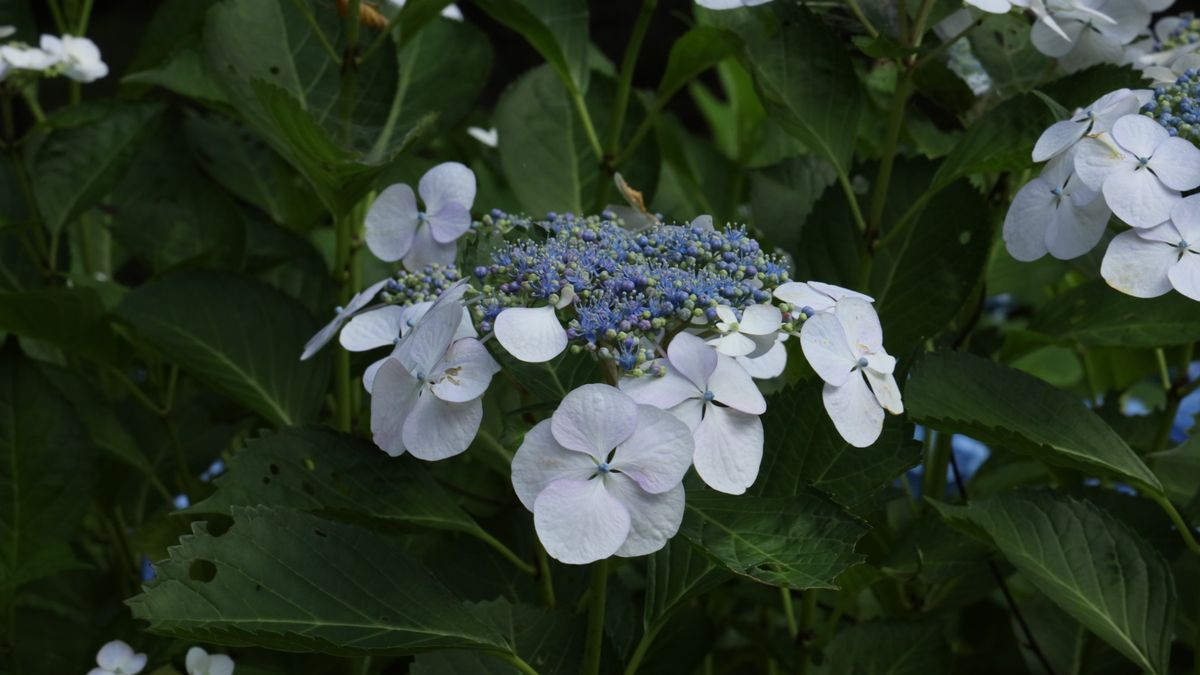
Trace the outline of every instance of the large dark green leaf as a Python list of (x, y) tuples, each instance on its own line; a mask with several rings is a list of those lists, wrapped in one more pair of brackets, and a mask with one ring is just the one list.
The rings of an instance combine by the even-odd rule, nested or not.
[(1088, 347), (1116, 346), (1121, 347), (1150, 348), (1191, 343), (1200, 339), (1200, 312), (1196, 311), (1195, 301), (1174, 293), (1152, 299), (1136, 298), (1114, 290), (1101, 280), (1094, 280), (1057, 297), (1045, 305), (1031, 320), (1029, 328), (1061, 340), (1072, 341)]
[(914, 441), (912, 426), (898, 417), (889, 417), (879, 440), (868, 448), (856, 448), (848, 445), (834, 427), (821, 401), (822, 382), (813, 382), (796, 386), (771, 397), (763, 422), (765, 438), (764, 456), (758, 479), (750, 491), (755, 495), (776, 497), (803, 494), (809, 484), (829, 493), (846, 504), (861, 501), (920, 460), (920, 443)]
[(1169, 650), (1174, 626), (1175, 587), (1170, 569), (1161, 556), (1128, 527), (1093, 504), (1046, 491), (1008, 493), (964, 506), (936, 505), (950, 523), (996, 547), (1037, 588), (1052, 601), (1146, 671), (1157, 675), (1168, 673)]
[(865, 525), (836, 504), (810, 492), (787, 497), (732, 496), (705, 490), (689, 491), (681, 534), (735, 573), (767, 584), (795, 589), (818, 588), (836, 588), (834, 577), (864, 559), (854, 551), (854, 545), (865, 532)]
[(170, 550), (171, 558), (158, 564), (156, 579), (145, 586), (142, 594), (129, 601), (135, 617), (149, 622), (150, 631), (182, 638), (229, 645), (254, 645), (293, 651), (316, 651), (339, 654), (403, 654), (454, 648), (506, 652), (510, 649), (502, 632), (489, 621), (473, 614), (395, 541), (366, 530), (295, 511), (262, 507), (233, 509), (233, 525), (218, 537), (203, 522), (193, 526), (193, 533)]
[(758, 90), (768, 110), (781, 124), (809, 147), (829, 160), (842, 176), (848, 176), (860, 117), (863, 110), (863, 95), (855, 70), (840, 38), (815, 14), (801, 4), (773, 3), (776, 21), (770, 21), (763, 8), (707, 14), (718, 25), (732, 30), (740, 35), (745, 45), (745, 53)]
[(30, 162), (32, 172), (36, 177), (33, 186), (39, 207), (46, 224), (52, 231), (57, 231), (105, 196), (121, 179), (134, 157), (140, 141), (152, 130), (163, 109), (160, 103), (90, 103), (80, 110), (70, 110), (51, 120), (52, 130), (47, 138), (34, 145)]
[(914, 367), (904, 392), (906, 408), (911, 419), (943, 431), (957, 432), (1034, 456), (1048, 463), (1127, 481), (1161, 496), (1163, 489), (1158, 479), (1124, 441), (1077, 397), (1054, 387), (1035, 377), (979, 357), (955, 352), (944, 352), (926, 355)]
[(969, 37), (973, 53), (978, 57), (984, 69), (991, 78), (994, 91), (1001, 96), (1006, 97), (1025, 92), (1039, 85), (1043, 79), (1054, 71), (1054, 60), (1040, 53), (1030, 40), (1030, 27), (1027, 18), (1017, 15), (988, 15)]
[(588, 23), (588, 10), (585, 0), (480, 0), (476, 3), (498, 21), (522, 35), (556, 73), (563, 83), (581, 94), (587, 91), (590, 77)]
[[(775, 166), (752, 173), (750, 178), (751, 192), (751, 203), (756, 227), (766, 234), (770, 243), (786, 250), (794, 256), (802, 254), (801, 240), (803, 228), (810, 223), (808, 217), (823, 194), (836, 179), (836, 172), (827, 161), (811, 155), (806, 155), (787, 159)], [(812, 226), (817, 228), (822, 227), (823, 223), (813, 221)], [(839, 192), (838, 199), (845, 199)]]
[(0, 351), (0, 590), (10, 594), (18, 585), (77, 565), (67, 543), (86, 511), (95, 479), (93, 449), (69, 402), (59, 394), (39, 369), (21, 356), (13, 343)]
[(674, 612), (690, 600), (704, 593), (729, 578), (729, 574), (715, 565), (702, 551), (690, 544), (683, 537), (676, 537), (668, 542), (666, 546), (648, 557), (646, 571), (646, 594), (643, 617), (643, 629), (648, 631), (660, 628)]
[[(500, 600), (476, 605), (476, 611), (489, 617), (502, 631), (509, 643), (516, 646), (516, 652), (541, 675), (574, 675), (579, 672), (580, 661), (584, 648), (584, 628), (581, 616), (560, 612), (548, 612), (524, 605), (512, 605)], [(419, 655), (410, 672), (414, 675), (516, 675), (520, 670), (497, 659), (478, 652), (454, 650)]]
[(320, 429), (288, 428), (252, 441), (231, 459), (228, 471), (215, 480), (218, 489), (212, 496), (191, 508), (195, 513), (228, 513), (236, 506), (273, 505), (349, 518), (388, 523), (409, 523), (425, 527), (466, 532), (476, 534), (482, 531), (472, 518), (465, 513), (417, 462), (389, 457), (374, 445), (351, 436)]
[(264, 284), (242, 276), (203, 272), (186, 272), (144, 285), (126, 295), (116, 313), (132, 326), (136, 334), (197, 378), (281, 426), (298, 424), (313, 420), (323, 399), (330, 369), (327, 356), (304, 362), (298, 360), (305, 342), (319, 327), (307, 310), (296, 300)]
[(837, 633), (826, 649), (830, 672), (858, 675), (943, 675), (950, 672), (952, 661), (949, 646), (944, 639), (941, 625), (933, 623), (923, 624), (892, 622), (876, 622), (853, 626)]
[(1026, 94), (1004, 102), (986, 113), (972, 125), (943, 162), (934, 178), (931, 192), (944, 188), (963, 176), (974, 173), (1020, 170), (1030, 166), (1033, 146), (1043, 130), (1055, 121), (1048, 107), (1033, 94)]
[(736, 54), (740, 46), (734, 34), (708, 26), (698, 26), (691, 29), (677, 40), (671, 47), (666, 70), (660, 82), (657, 94), (659, 101), (664, 101), (700, 74), (726, 58)]
[(107, 363), (119, 360), (119, 342), (111, 326), (100, 297), (92, 288), (75, 288), (59, 288), (0, 293), (0, 330), (25, 337), (45, 341), (69, 352), (77, 353)]

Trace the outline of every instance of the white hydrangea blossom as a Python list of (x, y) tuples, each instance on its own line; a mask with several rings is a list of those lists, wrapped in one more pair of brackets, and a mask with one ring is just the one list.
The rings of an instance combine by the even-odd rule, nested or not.
[(185, 658), (185, 666), (187, 675), (233, 675), (235, 668), (235, 663), (230, 656), (222, 654), (210, 654), (200, 646), (193, 646), (188, 651)]
[(130, 645), (121, 640), (113, 640), (103, 645), (97, 653), (96, 658), (97, 667), (89, 671), (87, 675), (137, 675), (145, 668), (147, 661), (147, 655), (143, 653), (136, 653)]
[[(42, 34), (37, 47), (20, 43), (11, 43), (0, 46), (0, 82), (11, 73), (21, 73), (36, 76), (52, 76), (63, 75), (77, 82), (89, 83), (108, 75), (108, 69), (96, 44), (88, 38), (65, 34), (60, 37)], [(0, 39), (13, 35), (16, 31), (10, 26), (0, 26)]]
[(1200, 195), (1194, 195), (1180, 201), (1171, 209), (1170, 220), (1152, 228), (1132, 229), (1117, 235), (1110, 244), (1101, 266), (1101, 275), (1115, 289), (1136, 297), (1148, 298), (1162, 295), (1173, 289), (1191, 299), (1200, 301)]
[(365, 218), (365, 237), (368, 247), (375, 256), (386, 262), (401, 260), (406, 269), (416, 271), (432, 263), (448, 264), (454, 261), (456, 253), (456, 241), (470, 229), (472, 221), (470, 211), (476, 195), (476, 180), (473, 172), (461, 163), (447, 162), (433, 167), (419, 180), (418, 191), (426, 207), (425, 211), (419, 211), (414, 191), (407, 184), (395, 184), (385, 189), (372, 204)]
[(1099, 191), (1089, 188), (1075, 175), (1073, 151), (1056, 156), (1047, 164), (1040, 176), (1031, 180), (1016, 195), (1006, 215), (1003, 226), (1003, 238), (1008, 251), (1016, 260), (1033, 261), (1048, 253), (1057, 259), (1073, 259), (1093, 249), (1102, 237), (1111, 213)]

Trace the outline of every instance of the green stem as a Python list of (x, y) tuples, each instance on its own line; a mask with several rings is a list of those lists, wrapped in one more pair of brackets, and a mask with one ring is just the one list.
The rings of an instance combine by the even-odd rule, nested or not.
[(592, 578), (589, 593), (588, 623), (582, 670), (582, 675), (598, 675), (600, 667), (604, 629), (604, 617), (607, 591), (608, 559), (603, 559), (592, 564)]
[(362, 53), (359, 63), (365, 63), (370, 60), (373, 56), (387, 41), (388, 36), (392, 34), (395, 28), (399, 25), (404, 12), (400, 10), (390, 19), (388, 24), (375, 38)]
[(632, 87), (633, 72), (650, 22), (657, 5), (657, 0), (644, 0), (622, 59), (613, 115), (608, 128), (607, 149), (609, 155), (615, 155), (627, 113), (629, 99)]
[(925, 0), (919, 9), (912, 28), (912, 32), (909, 38), (909, 44), (913, 47), (919, 47), (923, 39), (926, 24), (937, 0)]
[(780, 587), (779, 589), (784, 613), (788, 631), (789, 638), (794, 640), (799, 633), (799, 627), (795, 613), (791, 594), (791, 590), (785, 587)]
[(352, 665), (352, 672), (356, 675), (368, 675), (372, 665), (372, 656), (369, 655), (364, 657), (360, 657), (353, 660)]
[(1161, 382), (1164, 390), (1169, 392), (1172, 388), (1172, 384), (1165, 354), (1163, 348), (1159, 347), (1155, 349), (1155, 354)]
[(802, 639), (797, 675), (805, 675), (808, 671), (810, 659), (809, 654), (809, 646), (816, 622), (818, 613), (817, 603), (820, 592), (816, 589), (807, 589), (803, 594), (801, 611), (797, 635)]
[(81, 36), (86, 35), (92, 12), (93, 0), (84, 0), (83, 6), (77, 18), (76, 29), (76, 35)]
[(488, 652), (498, 658), (508, 663), (525, 675), (539, 675), (537, 671), (520, 657), (515, 654), (508, 652)]
[(341, 55), (338, 54), (321, 27), (315, 16), (308, 5), (307, 0), (293, 0), (293, 4), (305, 19), (311, 28), (312, 32), (330, 57), (332, 61), (340, 67), (342, 63)]
[(849, 205), (851, 212), (859, 231), (865, 233), (867, 230), (867, 224), (858, 203), (857, 196), (854, 191), (848, 176), (839, 169), (837, 178), (840, 185)]
[(539, 572), (534, 566), (523, 560), (514, 552), (501, 542), (489, 533), (481, 528), (480, 529), (470, 532), (479, 539), (490, 546), (521, 571), (532, 576), (536, 576)]
[(913, 69), (919, 69), (935, 58), (939, 56), (955, 43), (966, 36), (975, 29), (981, 25), (984, 17), (980, 17), (958, 33), (941, 43), (937, 46), (917, 59), (913, 64)]
[(1196, 540), (1193, 531), (1191, 527), (1166, 496), (1160, 494), (1156, 494), (1152, 491), (1145, 492), (1162, 508), (1179, 531), (1184, 543), (1189, 550), (1195, 554), (1200, 555), (1200, 544)]
[(604, 157), (604, 153), (582, 94), (575, 88), (574, 84), (568, 84), (572, 101), (580, 118), (586, 136), (598, 161), (603, 161)]
[(656, 636), (666, 624), (666, 621), (661, 619), (646, 629), (638, 643), (624, 671), (624, 675), (635, 675), (648, 650)]
[(552, 573), (548, 555), (540, 542), (535, 539), (538, 567), (539, 593), (543, 605), (549, 610), (553, 610), (556, 605), (556, 601)]
[(913, 71), (902, 65), (898, 65), (902, 70), (897, 81), (887, 124), (882, 154), (876, 180), (871, 198), (867, 248), (869, 255), (872, 249), (870, 238), (876, 236), (882, 229), (882, 221), (895, 160), (908, 100), (912, 90)]
[(57, 30), (60, 34), (68, 32), (67, 24), (59, 0), (48, 0), (48, 5)]
[[(930, 451), (925, 460), (922, 495), (940, 500), (944, 499), (946, 490), (946, 476), (951, 454), (951, 443), (952, 435), (944, 432), (936, 432), (937, 434), (930, 446)], [(935, 433), (928, 430), (927, 433)]]
[(856, 0), (846, 0), (852, 12), (872, 38), (878, 37), (879, 32), (873, 24), (864, 13)]
[[(351, 244), (351, 233), (353, 229), (353, 216), (348, 214), (336, 220), (335, 280), (338, 287), (338, 304), (343, 307), (347, 304), (352, 294), (352, 288), (350, 282)], [(351, 384), (349, 351), (337, 350), (335, 357), (334, 388), (335, 404), (335, 427), (344, 432), (350, 432), (352, 427)]]
[(30, 112), (39, 124), (45, 121), (46, 116), (36, 96), (30, 93), (29, 87), (21, 89), (21, 94)]

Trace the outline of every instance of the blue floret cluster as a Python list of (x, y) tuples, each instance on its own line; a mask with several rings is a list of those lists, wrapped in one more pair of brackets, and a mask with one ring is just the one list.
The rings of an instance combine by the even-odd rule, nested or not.
[(481, 332), (488, 332), (500, 310), (510, 307), (560, 306), (559, 315), (575, 350), (587, 350), (633, 374), (642, 374), (643, 365), (655, 358), (654, 347), (662, 338), (692, 324), (703, 324), (715, 320), (715, 306), (728, 305), (738, 310), (755, 303), (770, 301), (772, 289), (790, 278), (788, 266), (780, 256), (766, 252), (742, 227), (732, 227), (722, 230), (690, 225), (655, 225), (640, 231), (630, 230), (611, 211), (587, 217), (552, 213), (537, 221), (496, 211), (484, 218), (479, 227), (528, 235), (492, 250), (489, 263), (473, 270), (484, 297), (473, 309)]
[(1157, 121), (1166, 128), (1172, 136), (1179, 136), (1195, 143), (1200, 142), (1200, 73), (1190, 68), (1177, 78), (1174, 84), (1157, 86), (1154, 90), (1154, 98), (1142, 107), (1141, 112)]
[(1165, 51), (1191, 44), (1200, 41), (1200, 19), (1195, 18), (1193, 12), (1186, 12), (1179, 15), (1180, 25), (1170, 32), (1161, 42), (1159, 46), (1159, 51)]

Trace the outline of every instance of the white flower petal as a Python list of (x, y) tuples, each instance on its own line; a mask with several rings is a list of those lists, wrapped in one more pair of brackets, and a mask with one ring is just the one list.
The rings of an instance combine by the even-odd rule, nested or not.
[(869, 303), (873, 303), (875, 299), (870, 296), (848, 289), (831, 284), (810, 280), (808, 283), (812, 288), (831, 297), (836, 301), (840, 301), (847, 298), (855, 298)]
[(1174, 289), (1190, 299), (1200, 301), (1200, 253), (1186, 252), (1178, 262), (1169, 269), (1168, 274), (1169, 281)]
[[(1106, 202), (1080, 184), (1069, 200), (1064, 200), (1058, 207), (1053, 218), (1045, 232), (1045, 245), (1051, 255), (1058, 259), (1067, 260), (1075, 258), (1092, 250), (1102, 238), (1111, 213)], [(1086, 205), (1080, 206), (1076, 203), (1076, 197), (1082, 197), (1081, 201), (1086, 201)]]
[(564, 478), (585, 480), (597, 473), (597, 463), (590, 455), (565, 448), (554, 439), (549, 420), (543, 420), (527, 432), (512, 461), (512, 482), (518, 498), (528, 510), (533, 511), (536, 498), (551, 482)]
[(485, 129), (480, 127), (467, 127), (467, 133), (481, 143), (487, 146), (494, 148), (498, 146), (498, 131), (494, 128)]
[(607, 461), (610, 452), (634, 433), (638, 426), (639, 406), (633, 399), (616, 388), (605, 384), (587, 384), (574, 389), (565, 396), (552, 416), (552, 431), (556, 440), (567, 448), (591, 454), (599, 462)]
[(819, 291), (809, 284), (802, 282), (787, 282), (774, 289), (773, 293), (774, 297), (793, 306), (798, 310), (806, 308), (812, 309), (814, 313), (825, 311), (832, 308), (835, 302), (834, 298), (827, 294)]
[(618, 382), (619, 389), (632, 397), (638, 403), (650, 405), (666, 410), (675, 407), (688, 398), (697, 397), (703, 393), (696, 385), (676, 371), (668, 368), (666, 373), (661, 376), (646, 375), (639, 377), (623, 377)]
[[(1195, 244), (1200, 244), (1200, 195), (1192, 195), (1176, 203), (1171, 211), (1171, 220), (1177, 231), (1171, 232), (1161, 231), (1161, 240), (1174, 244), (1181, 239), (1189, 243), (1195, 248)], [(1142, 231), (1143, 236), (1152, 236), (1150, 232)]]
[[(692, 383), (697, 391), (703, 392), (709, 379), (717, 365), (718, 353), (700, 338), (689, 333), (681, 332), (674, 337), (668, 347), (668, 360), (671, 369)], [(670, 407), (679, 401), (668, 405), (659, 407)]]
[(214, 654), (209, 657), (208, 675), (233, 675), (235, 664), (231, 657), (223, 654)]
[(1178, 192), (1171, 190), (1162, 184), (1149, 170), (1140, 169), (1131, 171), (1118, 171), (1109, 176), (1103, 187), (1105, 202), (1116, 216), (1135, 228), (1149, 228), (1164, 222), (1169, 219), (1171, 209), (1181, 198)]
[(722, 356), (708, 383), (708, 389), (712, 391), (714, 399), (723, 404), (749, 414), (755, 415), (762, 414), (766, 409), (766, 402), (750, 375), (733, 358)]
[(738, 319), (732, 308), (727, 305), (719, 305), (714, 309), (719, 321), (728, 324), (736, 323)]
[(1131, 168), (1136, 165), (1136, 160), (1122, 152), (1112, 141), (1111, 137), (1106, 135), (1098, 138), (1085, 138), (1076, 145), (1074, 156), (1074, 166), (1076, 174), (1087, 187), (1099, 191), (1108, 177), (1124, 167)]
[(590, 480), (560, 479), (549, 484), (537, 497), (534, 504), (534, 519), (536, 532), (546, 551), (553, 558), (567, 564), (586, 564), (612, 556), (627, 540), (631, 527), (631, 515), (622, 502), (608, 492), (601, 477)]
[(1189, 141), (1173, 136), (1163, 141), (1156, 149), (1150, 163), (1151, 168), (1162, 183), (1173, 190), (1188, 191), (1200, 186), (1200, 150)]
[(394, 351), (388, 356), (378, 360), (369, 365), (364, 371), (362, 378), (364, 388), (368, 393), (372, 392), (374, 382), (379, 370), (389, 359), (393, 359), (396, 354), (396, 350), (392, 350)]
[(121, 640), (113, 640), (103, 645), (97, 653), (96, 658), (97, 665), (108, 670), (117, 670), (125, 666), (134, 656), (134, 651), (131, 646)]
[(1157, 147), (1170, 137), (1168, 131), (1159, 123), (1149, 117), (1137, 114), (1124, 116), (1114, 123), (1111, 135), (1121, 148), (1138, 158), (1149, 158), (1154, 155)]
[(893, 414), (902, 414), (904, 410), (901, 394), (893, 374), (889, 371), (882, 372), (873, 368), (868, 368), (863, 371), (878, 403), (887, 411)]
[(1043, 162), (1055, 157), (1069, 148), (1083, 137), (1088, 129), (1088, 123), (1070, 119), (1055, 123), (1045, 130), (1036, 143), (1032, 155), (1033, 162)]
[(1116, 236), (1109, 245), (1101, 265), (1101, 274), (1110, 286), (1126, 294), (1144, 298), (1157, 297), (1170, 291), (1172, 287), (1167, 272), (1178, 260), (1178, 252), (1171, 246), (1141, 237), (1138, 230), (1128, 230)]
[(697, 472), (709, 487), (728, 494), (742, 494), (754, 483), (761, 463), (764, 439), (762, 423), (759, 417), (728, 408), (707, 404), (703, 420), (694, 433), (695, 445), (694, 462)]
[(423, 389), (404, 424), (403, 443), (408, 452), (422, 460), (435, 461), (458, 455), (467, 449), (477, 434), (483, 417), (483, 409), (481, 397), (461, 403), (452, 403), (443, 400)]
[(966, 4), (973, 6), (983, 11), (996, 14), (1004, 14), (1010, 11), (1013, 7), (1009, 0), (965, 0)]
[(832, 314), (818, 314), (805, 322), (802, 326), (800, 336), (802, 351), (815, 372), (826, 382), (838, 386), (844, 384), (857, 363), (857, 358), (850, 350), (845, 332), (838, 318)]
[(196, 646), (190, 648), (186, 654), (185, 661), (185, 667), (189, 675), (200, 675), (207, 669), (209, 661), (209, 656), (203, 648)]
[(1043, 54), (1056, 58), (1064, 56), (1071, 51), (1083, 30), (1084, 24), (1077, 20), (1063, 20), (1052, 24), (1053, 20), (1048, 16), (1034, 23), (1030, 33), (1030, 38), (1036, 49)]
[(1053, 220), (1057, 199), (1050, 191), (1055, 187), (1040, 177), (1031, 180), (1022, 187), (1014, 198), (1006, 215), (1003, 226), (1003, 238), (1008, 252), (1014, 259), (1025, 262), (1036, 260), (1044, 256), (1047, 251), (1046, 240), (1046, 227)]
[(749, 355), (758, 349), (758, 344), (748, 336), (737, 332), (729, 332), (708, 341), (707, 344), (713, 347), (718, 353), (732, 357)]
[(753, 379), (771, 379), (779, 376), (785, 371), (787, 360), (787, 351), (783, 342), (779, 340), (763, 355), (754, 358), (744, 357), (736, 357), (736, 361)]
[(407, 308), (396, 305), (390, 305), (357, 315), (348, 322), (339, 335), (339, 342), (347, 351), (359, 352), (386, 346), (393, 346), (400, 336), (405, 314)]
[(399, 260), (405, 256), (411, 248), (418, 223), (418, 212), (415, 195), (410, 187), (404, 184), (396, 184), (384, 189), (372, 204), (366, 215), (364, 223), (366, 243), (370, 251), (381, 260), (388, 262)]
[(882, 329), (877, 315), (872, 305), (860, 300), (849, 298), (839, 302), (835, 308), (834, 312), (844, 331), (849, 347), (854, 353), (873, 352), (882, 351)]
[(855, 447), (868, 447), (877, 440), (881, 432), (885, 414), (883, 409), (860, 373), (856, 373), (840, 387), (825, 383), (822, 394), (824, 406), (839, 433), (847, 443)]
[(489, 385), (494, 374), (500, 371), (500, 366), (479, 340), (469, 338), (454, 341), (437, 367), (430, 386), (433, 394), (445, 401), (461, 403), (483, 396)]
[(389, 279), (384, 279), (374, 284), (353, 296), (345, 308), (340, 309), (332, 320), (318, 331), (306, 344), (301, 356), (301, 360), (306, 360), (311, 357), (329, 342), (347, 320), (372, 301), (384, 287)]
[(494, 322), (494, 329), (497, 340), (513, 356), (523, 362), (538, 363), (551, 360), (563, 352), (568, 345), (568, 336), (558, 319), (554, 308), (549, 306), (534, 308), (510, 307), (501, 311)]
[(429, 377), (448, 350), (461, 323), (461, 309), (457, 301), (436, 305), (426, 312), (407, 335), (398, 343), (395, 353), (398, 360), (419, 380)]
[(697, 426), (701, 423), (705, 404), (702, 398), (690, 398), (667, 410), (673, 415), (685, 423), (690, 430), (694, 431)]
[(417, 227), (412, 243), (412, 246), (402, 260), (404, 267), (410, 271), (419, 271), (433, 264), (449, 265), (455, 262), (458, 247), (453, 243), (442, 243), (434, 239), (432, 228), (427, 222)]
[(738, 331), (753, 336), (769, 336), (772, 341), (782, 322), (782, 315), (779, 309), (773, 305), (763, 304), (755, 304), (744, 308)]
[(433, 239), (440, 243), (453, 243), (470, 229), (472, 221), (469, 209), (459, 204), (450, 203), (445, 205), (438, 211), (429, 215), (429, 225)]
[(448, 204), (457, 204), (469, 211), (476, 197), (476, 179), (474, 173), (466, 166), (457, 162), (446, 162), (432, 168), (421, 177), (418, 190), (429, 214), (439, 213)]
[(685, 423), (670, 413), (649, 405), (639, 405), (637, 409), (637, 426), (631, 436), (617, 446), (611, 463), (612, 467), (636, 482), (642, 489), (655, 494), (665, 492), (681, 482), (691, 464), (694, 448), (691, 431)]
[(371, 403), (371, 429), (374, 442), (389, 455), (395, 457), (404, 453), (406, 449), (403, 434), (406, 421), (416, 403), (422, 386), (398, 360), (390, 358), (385, 360), (378, 369), (373, 381)]
[(712, 215), (704, 214), (698, 216), (689, 223), (690, 228), (695, 228), (704, 231), (715, 231)]
[(625, 557), (646, 555), (660, 549), (677, 533), (684, 514), (685, 492), (682, 485), (677, 485), (672, 489), (660, 494), (650, 494), (641, 489), (637, 484), (618, 475), (611, 475), (606, 482), (606, 489), (624, 505), (631, 517), (631, 526), (626, 540), (614, 555)]

